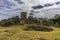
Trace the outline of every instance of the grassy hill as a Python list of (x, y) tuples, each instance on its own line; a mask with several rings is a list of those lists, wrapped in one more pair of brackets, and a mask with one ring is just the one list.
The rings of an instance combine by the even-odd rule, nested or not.
[(17, 25), (19, 26), (15, 25), (15, 26), (7, 27), (0, 27), (0, 40), (60, 40), (60, 28), (51, 27), (54, 29), (54, 30), (50, 32), (46, 32), (38, 31), (29, 31), (23, 30), (22, 26), (23, 27), (22, 25)]

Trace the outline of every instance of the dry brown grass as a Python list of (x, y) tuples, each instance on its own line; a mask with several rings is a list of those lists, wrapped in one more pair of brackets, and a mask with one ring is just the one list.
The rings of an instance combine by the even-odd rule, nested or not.
[(14, 25), (16, 26), (6, 27), (0, 27), (0, 40), (46, 40), (44, 39), (49, 40), (60, 40), (60, 28), (55, 28), (53, 27), (54, 30), (50, 32), (46, 32), (38, 31), (26, 31), (21, 28), (24, 26), (17, 25), (19, 26)]

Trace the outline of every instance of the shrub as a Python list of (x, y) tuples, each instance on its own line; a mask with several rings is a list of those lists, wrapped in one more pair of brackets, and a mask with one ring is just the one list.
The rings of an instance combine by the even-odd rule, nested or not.
[(20, 20), (18, 16), (17, 16), (15, 17), (14, 17), (6, 19), (0, 21), (0, 25), (3, 26), (10, 26), (16, 24), (20, 24)]
[(2, 26), (8, 26), (8, 23), (6, 19), (5, 19), (1, 21), (0, 24)]
[(52, 31), (53, 29), (48, 27), (38, 26), (27, 26), (23, 29), (26, 30), (30, 30), (41, 31)]

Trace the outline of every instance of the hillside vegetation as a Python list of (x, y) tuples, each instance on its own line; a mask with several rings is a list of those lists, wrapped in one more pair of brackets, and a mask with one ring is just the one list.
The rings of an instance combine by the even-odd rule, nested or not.
[(51, 28), (55, 29), (54, 30), (50, 32), (46, 32), (40, 31), (28, 30), (30, 31), (23, 30), (23, 26), (22, 25), (18, 25), (18, 27), (16, 24), (15, 26), (5, 27), (0, 27), (0, 40), (60, 40), (60, 28), (56, 28), (51, 26)]
[[(22, 15), (22, 18), (19, 18), (17, 15), (16, 17), (12, 17), (12, 18), (5, 19), (0, 21), (0, 40), (60, 40), (60, 15), (57, 14), (54, 16), (54, 18), (50, 18), (49, 20), (48, 18), (37, 18), (30, 15), (27, 19), (26, 16), (24, 17), (24, 15)], [(24, 12), (22, 12), (24, 14)], [(26, 12), (25, 12), (26, 13)], [(32, 14), (33, 15), (33, 14)]]

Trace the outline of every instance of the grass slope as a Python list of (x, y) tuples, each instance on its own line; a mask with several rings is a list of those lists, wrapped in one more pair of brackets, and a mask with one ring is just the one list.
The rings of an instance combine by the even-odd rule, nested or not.
[(55, 28), (53, 27), (54, 30), (50, 32), (46, 32), (38, 31), (26, 31), (21, 28), (24, 26), (18, 25), (19, 26), (14, 25), (16, 26), (6, 27), (0, 27), (0, 40), (46, 40), (44, 39), (49, 40), (60, 40), (60, 28)]

